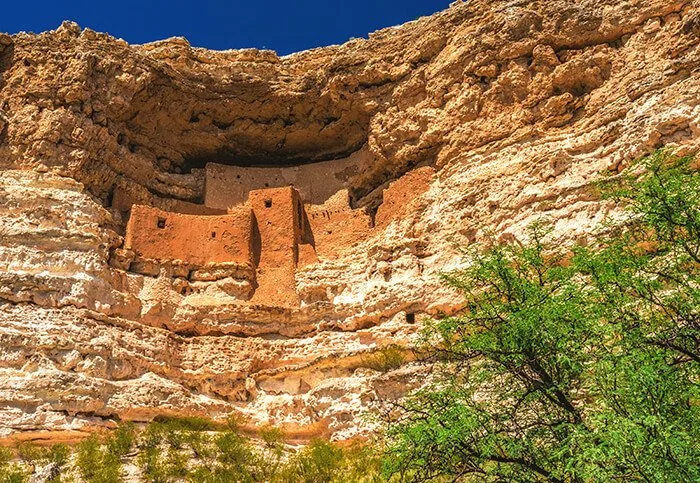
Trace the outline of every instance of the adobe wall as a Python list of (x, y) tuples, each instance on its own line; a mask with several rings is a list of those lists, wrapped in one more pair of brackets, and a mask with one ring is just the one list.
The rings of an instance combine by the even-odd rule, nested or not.
[(301, 222), (303, 215), (303, 207), (297, 191), (291, 187), (285, 187), (250, 191), (247, 206), (253, 211), (257, 228), (254, 238), (254, 249), (258, 263), (257, 278), (258, 286), (253, 297), (253, 302), (267, 305), (296, 306), (300, 303), (295, 290), (295, 274), (298, 257), (298, 245), (302, 235)]
[(392, 182), (383, 192), (383, 200), (377, 211), (375, 218), (375, 226), (380, 228), (384, 227), (394, 220), (401, 217), (414, 210), (419, 197), (429, 189), (430, 183), (435, 171), (432, 167), (421, 167), (408, 172), (398, 179)]
[[(254, 190), (248, 191), (245, 205), (230, 208), (227, 215), (182, 214), (137, 204), (131, 205), (131, 215), (127, 228), (125, 248), (133, 250), (138, 257), (162, 262), (180, 260), (189, 265), (199, 267), (209, 264), (231, 262), (250, 266), (255, 272), (255, 290), (250, 303), (281, 307), (296, 307), (300, 304), (295, 288), (296, 267), (312, 263), (321, 258), (336, 258), (345, 249), (364, 240), (373, 233), (373, 225), (370, 215), (361, 209), (354, 210), (350, 207), (348, 189), (340, 189), (321, 204), (304, 204), (298, 191), (292, 186)], [(433, 168), (425, 167), (411, 171), (389, 185), (383, 192), (383, 202), (376, 213), (375, 226), (382, 227), (416, 209), (420, 200), (420, 195), (428, 189), (434, 172)], [(115, 197), (115, 207), (128, 206), (122, 199)], [(188, 206), (178, 206), (180, 210), (187, 210)], [(222, 185), (220, 193), (228, 192)]]
[[(332, 258), (338, 255), (341, 250), (360, 242), (372, 233), (371, 217), (363, 210), (352, 210), (349, 203), (349, 194), (347, 190), (341, 190), (324, 204), (320, 205), (306, 205), (305, 210), (310, 230), (311, 242), (315, 249), (315, 255), (319, 257)], [(302, 260), (301, 265), (316, 261), (312, 258)]]
[(250, 208), (239, 208), (226, 215), (212, 216), (204, 216), (173, 213), (142, 205), (133, 205), (125, 239), (125, 248), (130, 249), (140, 257), (161, 261), (178, 260), (197, 266), (201, 266), (211, 263), (235, 262), (241, 264), (253, 264), (252, 247), (252, 234), (253, 218)]
[(308, 203), (321, 204), (341, 189), (347, 188), (349, 180), (360, 172), (361, 163), (370, 156), (365, 148), (346, 158), (287, 167), (251, 167), (229, 166), (213, 163), (206, 164), (204, 204), (209, 208), (224, 209), (244, 203), (248, 197), (248, 193), (253, 190), (293, 185), (299, 191), (302, 201)]
[(178, 213), (200, 215), (215, 215), (226, 214), (227, 210), (219, 209), (209, 208), (202, 204), (198, 204), (176, 199), (158, 197), (153, 195), (144, 188), (139, 185), (117, 185), (113, 191), (112, 208), (119, 210), (124, 216), (128, 213), (133, 205), (141, 205), (152, 206), (165, 211), (170, 211)]

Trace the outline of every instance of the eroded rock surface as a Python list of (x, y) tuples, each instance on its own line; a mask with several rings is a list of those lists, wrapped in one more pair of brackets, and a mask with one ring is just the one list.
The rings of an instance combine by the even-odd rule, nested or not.
[[(249, 50), (218, 52), (192, 48), (182, 38), (135, 46), (69, 23), (45, 34), (0, 35), (0, 437), (59, 438), (113, 423), (116, 418), (146, 421), (158, 414), (224, 416), (232, 412), (243, 414), (252, 427), (269, 422), (301, 435), (329, 434), (341, 440), (373, 429), (363, 413), (421, 383), (421, 367), (412, 363), (384, 374), (366, 367), (366, 354), (390, 344), (411, 345), (423, 318), (459, 309), (460, 299), (440, 284), (438, 274), (461, 265), (460, 250), (493, 233), (505, 240), (520, 238), (527, 223), (544, 216), (553, 219), (557, 241), (586, 243), (597, 224), (615, 208), (597, 199), (589, 184), (603, 171), (618, 171), (633, 159), (666, 145), (688, 153), (700, 147), (700, 5), (692, 0), (480, 1), (456, 2), (447, 11), (343, 44), (278, 58), (273, 52)], [(176, 263), (138, 262), (123, 244), (132, 202), (161, 210), (209, 216), (205, 203), (207, 162), (244, 167), (287, 166), (350, 157), (354, 160), (342, 174), (342, 191), (304, 207), (314, 241), (302, 240), (294, 257), (293, 303), (272, 303), (252, 278), (220, 266), (197, 272)]]

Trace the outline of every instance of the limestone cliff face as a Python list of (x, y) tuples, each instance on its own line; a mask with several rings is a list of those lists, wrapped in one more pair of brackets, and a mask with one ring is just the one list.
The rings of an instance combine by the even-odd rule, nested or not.
[[(441, 286), (438, 273), (461, 265), (459, 247), (475, 244), (491, 231), (506, 240), (521, 237), (524, 226), (543, 215), (554, 220), (556, 239), (585, 243), (595, 226), (615, 208), (596, 199), (589, 185), (603, 170), (618, 170), (641, 155), (668, 144), (688, 153), (700, 147), (700, 4), (694, 0), (476, 1), (455, 3), (444, 12), (340, 45), (279, 57), (272, 52), (251, 50), (218, 52), (192, 48), (181, 38), (137, 46), (67, 23), (51, 33), (0, 35), (0, 438), (20, 434), (58, 438), (107, 425), (117, 418), (146, 421), (158, 414), (199, 414), (217, 418), (233, 412), (243, 414), (251, 426), (272, 422), (302, 436), (324, 433), (343, 440), (373, 429), (363, 413), (421, 383), (421, 367), (410, 363), (385, 375), (366, 367), (364, 355), (389, 344), (409, 345), (417, 336), (422, 318), (459, 309), (461, 299)], [(359, 226), (341, 236), (318, 231), (314, 253), (295, 252), (294, 304), (267, 303), (251, 294), (255, 287), (228, 275), (189, 277), (171, 266), (139, 271), (121, 259), (129, 210), (119, 206), (117, 193), (128, 193), (133, 201), (163, 210), (204, 204), (207, 162), (253, 167), (286, 166), (344, 158), (354, 154), (359, 164), (342, 179), (351, 203), (337, 226)], [(340, 198), (331, 196), (323, 205), (304, 208), (311, 221), (333, 211)]]

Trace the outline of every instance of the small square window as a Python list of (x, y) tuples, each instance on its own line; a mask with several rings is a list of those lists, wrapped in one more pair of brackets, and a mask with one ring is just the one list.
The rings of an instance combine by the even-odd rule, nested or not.
[(216, 232), (211, 232), (211, 238), (216, 238)]
[(415, 313), (409, 312), (410, 313), (406, 313), (406, 322), (410, 324), (416, 323), (415, 322)]
[(166, 220), (166, 218), (160, 217), (159, 216), (157, 222), (157, 226), (160, 230), (161, 229), (165, 228)]
[(266, 208), (271, 208), (272, 206), (272, 200), (270, 199), (265, 199), (264, 203)]

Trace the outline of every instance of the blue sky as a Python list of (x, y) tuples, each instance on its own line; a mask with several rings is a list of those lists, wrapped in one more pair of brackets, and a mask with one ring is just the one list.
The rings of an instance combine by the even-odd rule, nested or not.
[(319, 46), (341, 43), (352, 37), (363, 37), (377, 29), (398, 24), (445, 9), (452, 0), (368, 0), (338, 1), (303, 0), (294, 1), (264, 0), (247, 0), (153, 1), (118, 0), (114, 1), (54, 0), (21, 0), (4, 2), (0, 16), (0, 32), (15, 33), (21, 31), (40, 32), (56, 28), (64, 20), (74, 20), (82, 26), (123, 38), (131, 43), (142, 43), (174, 36), (185, 36), (193, 46), (221, 49), (253, 47), (273, 49), (282, 55)]

